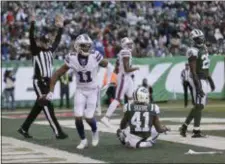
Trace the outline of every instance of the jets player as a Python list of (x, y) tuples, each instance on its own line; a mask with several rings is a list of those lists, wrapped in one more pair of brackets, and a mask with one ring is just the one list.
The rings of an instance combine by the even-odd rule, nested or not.
[(120, 103), (120, 99), (121, 101), (123, 99), (125, 94), (127, 95), (128, 99), (128, 101), (132, 102), (133, 87), (134, 87), (132, 78), (131, 76), (133, 72), (138, 70), (140, 69), (136, 67), (132, 67), (132, 56), (133, 42), (130, 38), (126, 37), (121, 40), (121, 45), (123, 49), (119, 52), (117, 60), (118, 62), (118, 79), (116, 92), (116, 96), (115, 98), (110, 105), (107, 111), (105, 116), (101, 119), (102, 123), (109, 127), (111, 126), (109, 120), (115, 110)]
[(164, 126), (162, 126), (159, 120), (159, 116), (158, 116), (160, 112), (159, 107), (155, 104), (153, 104), (149, 103), (149, 92), (147, 88), (143, 87), (138, 87), (140, 88), (137, 88), (133, 95), (135, 101), (130, 104), (130, 103), (127, 104), (124, 110), (125, 112), (120, 124), (120, 129), (117, 130), (117, 136), (121, 142), (123, 144), (129, 147), (136, 148), (141, 148), (152, 147), (156, 140), (160, 132), (161, 133), (166, 132), (170, 130), (170, 129)]
[(214, 83), (209, 73), (210, 60), (209, 59), (208, 50), (205, 44), (205, 40), (204, 35), (202, 31), (198, 29), (195, 29), (191, 31), (190, 36), (192, 39), (194, 43), (193, 47), (189, 48), (187, 51), (188, 60), (190, 67), (191, 74), (191, 78), (190, 82), (192, 86), (195, 104), (193, 108), (191, 110), (184, 123), (180, 129), (180, 132), (181, 136), (186, 137), (186, 133), (188, 125), (191, 123), (192, 119), (194, 119), (194, 126), (192, 138), (204, 137), (200, 130), (200, 126), (202, 111), (204, 108), (206, 104), (208, 86), (210, 83), (210, 85), (212, 92), (215, 88)]
[(47, 94), (46, 99), (52, 99), (55, 84), (58, 78), (69, 70), (70, 68), (73, 69), (76, 77), (76, 89), (74, 102), (75, 106), (74, 108), (75, 122), (78, 134), (81, 139), (80, 143), (77, 147), (77, 149), (83, 149), (88, 146), (88, 142), (85, 135), (83, 121), (83, 115), (87, 122), (90, 126), (92, 131), (92, 145), (97, 147), (99, 140), (99, 136), (97, 128), (96, 121), (94, 117), (94, 113), (96, 109), (97, 97), (98, 91), (97, 72), (99, 67), (108, 67), (108, 61), (104, 59), (98, 52), (91, 49), (93, 44), (91, 38), (86, 34), (82, 34), (77, 37), (75, 41), (75, 45), (74, 45), (76, 52), (70, 54), (66, 56), (65, 60), (65, 64), (60, 67), (54, 74), (51, 80), (50, 87), (50, 92)]

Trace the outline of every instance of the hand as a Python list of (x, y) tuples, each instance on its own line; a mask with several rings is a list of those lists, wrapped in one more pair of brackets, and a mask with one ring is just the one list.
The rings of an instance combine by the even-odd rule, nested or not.
[(56, 15), (55, 20), (55, 25), (58, 27), (63, 27), (64, 25), (64, 19), (62, 15)]
[(196, 89), (197, 95), (197, 97), (201, 98), (205, 96), (205, 94), (202, 89), (203, 88), (198, 88), (200, 89)]
[(163, 126), (164, 132), (164, 134), (167, 134), (167, 131), (171, 131), (171, 128), (167, 127), (165, 125)]
[(53, 98), (53, 94), (54, 96), (53, 92), (49, 92), (46, 96), (46, 100), (47, 100), (51, 101)]

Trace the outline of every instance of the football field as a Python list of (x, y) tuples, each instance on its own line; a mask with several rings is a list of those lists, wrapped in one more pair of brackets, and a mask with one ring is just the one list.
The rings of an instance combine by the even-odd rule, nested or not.
[[(56, 140), (50, 127), (47, 121), (42, 113), (31, 127), (30, 132), (34, 139), (25, 139), (17, 133), (17, 130), (25, 119), (27, 111), (25, 110), (14, 112), (2, 112), (2, 163), (19, 163), (23, 162), (30, 163), (34, 162), (39, 163), (45, 162), (50, 163), (74, 163), (78, 162), (89, 163), (225, 163), (225, 102), (223, 101), (209, 102), (209, 103), (206, 109), (204, 109), (202, 123), (201, 127), (203, 131), (208, 136), (205, 138), (191, 139), (192, 125), (189, 126), (188, 138), (183, 138), (179, 136), (178, 129), (181, 124), (184, 120), (190, 108), (184, 108), (181, 102), (171, 102), (158, 104), (161, 109), (160, 117), (163, 124), (171, 127), (172, 131), (167, 134), (160, 134), (158, 141), (152, 148), (146, 149), (129, 149), (122, 146), (116, 137), (115, 133), (119, 125), (120, 119), (122, 115), (121, 109), (118, 109), (112, 120), (114, 127), (109, 129), (99, 122), (98, 121), (98, 126), (100, 133), (100, 144), (95, 148), (91, 146), (91, 133), (90, 128), (85, 124), (86, 133), (90, 142), (90, 146), (86, 149), (82, 150), (77, 150), (76, 147), (80, 140), (79, 139), (75, 127), (75, 123), (72, 110), (57, 110), (57, 117), (64, 130), (69, 136), (69, 138), (64, 140)], [(198, 154), (186, 154), (190, 149), (197, 152), (201, 152)]]

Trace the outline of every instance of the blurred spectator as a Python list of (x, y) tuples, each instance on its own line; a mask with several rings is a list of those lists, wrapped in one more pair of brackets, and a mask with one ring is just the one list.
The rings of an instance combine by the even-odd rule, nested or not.
[[(135, 57), (158, 57), (183, 55), (187, 47), (191, 45), (191, 41), (189, 38), (189, 32), (194, 28), (200, 28), (205, 34), (207, 43), (210, 47), (210, 54), (225, 54), (225, 1), (209, 1), (205, 2), (201, 1), (162, 1), (130, 2), (126, 1), (122, 2), (116, 1), (93, 1), (81, 2), (75, 1), (71, 2), (61, 1), (34, 1), (30, 2), (20, 1), (3, 1), (1, 14), (2, 24), (1, 32), (4, 36), (2, 36), (3, 55), (1, 59), (5, 60), (12, 59), (23, 60), (30, 59), (29, 50), (25, 40), (29, 39), (27, 34), (30, 26), (29, 17), (31, 9), (34, 8), (37, 16), (37, 21), (36, 26), (41, 29), (40, 31), (49, 31), (55, 34), (54, 20), (55, 14), (60, 13), (64, 14), (66, 18), (65, 23), (65, 28), (62, 40), (56, 52), (56, 59), (63, 59), (65, 55), (71, 50), (74, 39), (81, 33), (87, 33), (93, 38), (94, 44), (94, 48), (106, 57), (110, 58), (115, 57), (120, 48), (120, 38), (127, 36), (132, 38), (136, 44), (134, 52)], [(40, 33), (35, 34), (40, 36)]]
[(16, 80), (13, 74), (13, 71), (9, 70), (6, 70), (4, 74), (4, 79), (5, 85), (4, 92), (6, 105), (6, 109), (9, 110), (15, 110), (15, 101), (14, 96), (15, 80)]

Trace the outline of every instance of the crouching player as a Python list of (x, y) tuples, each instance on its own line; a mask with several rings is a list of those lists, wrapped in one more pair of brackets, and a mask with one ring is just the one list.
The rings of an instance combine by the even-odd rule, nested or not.
[(117, 136), (123, 145), (125, 145), (132, 148), (143, 148), (152, 147), (160, 133), (164, 133), (170, 130), (170, 129), (165, 126), (162, 126), (159, 120), (158, 116), (160, 112), (159, 107), (155, 104), (153, 104), (149, 103), (149, 93), (147, 89), (143, 87), (140, 87), (136, 89), (136, 90), (133, 94), (134, 100), (131, 104), (127, 104), (124, 109), (125, 112), (120, 124), (120, 129), (117, 130)]

